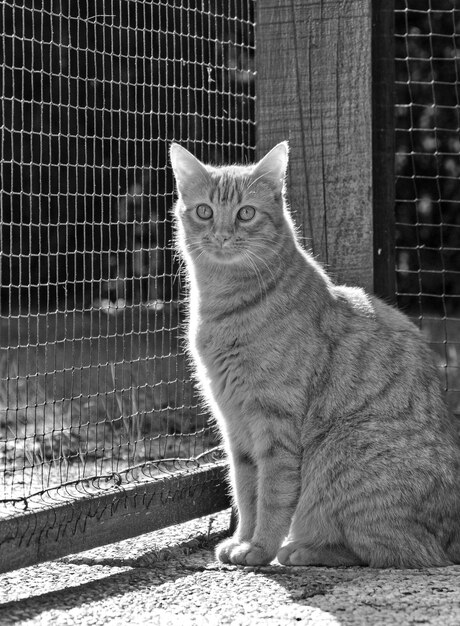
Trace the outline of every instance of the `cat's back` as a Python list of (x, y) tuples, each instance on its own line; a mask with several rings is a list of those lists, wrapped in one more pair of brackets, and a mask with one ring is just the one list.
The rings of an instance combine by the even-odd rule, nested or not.
[(351, 351), (353, 346), (359, 348), (365, 345), (375, 359), (384, 362), (387, 355), (391, 355), (393, 362), (403, 365), (404, 360), (408, 368), (407, 358), (422, 359), (425, 367), (431, 368), (435, 366), (434, 355), (428, 346), (426, 339), (414, 323), (402, 312), (375, 296), (369, 295), (359, 287), (335, 286), (331, 289), (334, 297), (334, 305), (326, 312), (322, 327), (327, 327), (327, 334), (335, 341), (343, 341)]
[(341, 318), (345, 317), (351, 325), (355, 324), (357, 328), (361, 328), (370, 332), (383, 331), (387, 336), (399, 333), (405, 333), (417, 343), (424, 342), (419, 330), (411, 320), (402, 312), (375, 296), (369, 295), (361, 288), (342, 285), (336, 285), (331, 289), (337, 306), (336, 310)]
[(347, 382), (347, 389), (342, 394), (349, 402), (349, 408), (354, 407), (385, 418), (393, 425), (398, 424), (403, 429), (417, 422), (419, 427), (431, 431), (452, 427), (453, 419), (447, 412), (436, 357), (422, 333), (406, 315), (374, 296), (369, 296), (359, 288), (335, 287), (336, 305), (327, 322), (335, 353), (331, 360), (329, 375), (331, 387), (335, 387), (335, 380), (341, 379)]

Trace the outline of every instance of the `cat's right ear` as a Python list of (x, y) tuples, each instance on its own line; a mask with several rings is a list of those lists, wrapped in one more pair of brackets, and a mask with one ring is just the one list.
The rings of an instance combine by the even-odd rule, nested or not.
[(198, 184), (206, 184), (209, 180), (209, 175), (204, 165), (193, 155), (186, 149), (176, 143), (172, 143), (170, 149), (170, 159), (179, 192), (182, 193), (188, 189), (194, 187)]

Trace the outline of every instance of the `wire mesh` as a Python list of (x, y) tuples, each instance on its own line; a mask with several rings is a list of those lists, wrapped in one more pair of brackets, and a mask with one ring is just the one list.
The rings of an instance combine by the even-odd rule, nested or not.
[(1, 123), (0, 334), (0, 500), (17, 500), (89, 477), (119, 476), (128, 481), (162, 461), (162, 468), (180, 464), (180, 459), (200, 458), (217, 443), (206, 415), (200, 408), (190, 377), (181, 339), (183, 311), (182, 288), (172, 243), (173, 181), (166, 154), (170, 140), (177, 140), (208, 162), (251, 161), (254, 155), (254, 0), (188, 0), (184, 2), (133, 2), (129, 0), (95, 0), (83, 2), (24, 0), (5, 0), (1, 7)]
[(437, 352), (450, 408), (460, 416), (460, 127), (460, 8), (455, 0), (396, 0), (395, 14), (396, 40), (396, 225), (397, 295), (399, 304), (415, 317)]

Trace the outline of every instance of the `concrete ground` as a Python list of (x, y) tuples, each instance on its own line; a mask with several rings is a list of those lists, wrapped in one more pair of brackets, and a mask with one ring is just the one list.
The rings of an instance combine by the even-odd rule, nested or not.
[(298, 568), (275, 565), (259, 568), (241, 568), (234, 566), (219, 566), (214, 559), (213, 547), (228, 526), (229, 515), (228, 511), (210, 518), (205, 518), (122, 542), (55, 561), (0, 575), (0, 624), (89, 625), (95, 624), (208, 625), (279, 625), (300, 623), (310, 625), (391, 625), (434, 624), (458, 626), (460, 622), (460, 566), (422, 570), (373, 570), (366, 568)]

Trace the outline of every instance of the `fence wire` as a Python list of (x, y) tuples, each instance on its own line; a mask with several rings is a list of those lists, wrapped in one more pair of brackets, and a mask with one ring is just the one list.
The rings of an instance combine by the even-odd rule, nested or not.
[(168, 459), (171, 467), (185, 459), (199, 458), (215, 445), (214, 434), (195, 396), (181, 342), (182, 290), (172, 243), (173, 180), (166, 153), (172, 139), (191, 149), (199, 157), (212, 162), (247, 161), (254, 157), (254, 0), (188, 0), (184, 2), (134, 2), (127, 0), (97, 0), (90, 2), (5, 0), (0, 8), (1, 107), (0, 350), (0, 500), (26, 499), (33, 494), (92, 477), (111, 475), (137, 479), (150, 462)]
[(460, 415), (460, 147), (460, 9), (457, 0), (396, 0), (396, 223), (397, 295), (399, 304), (416, 318), (438, 353), (449, 403), (454, 412)]

